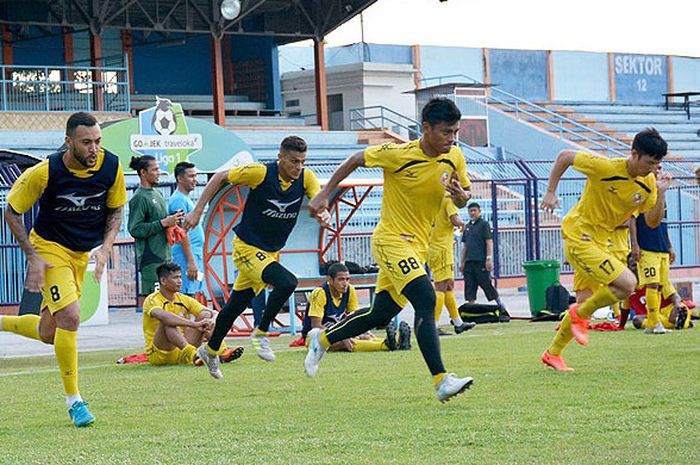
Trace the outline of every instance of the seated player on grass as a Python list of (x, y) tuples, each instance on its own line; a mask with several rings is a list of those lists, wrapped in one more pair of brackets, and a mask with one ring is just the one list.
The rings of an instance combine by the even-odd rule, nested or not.
[[(340, 263), (333, 263), (328, 270), (327, 283), (311, 292), (309, 309), (305, 318), (301, 337), (305, 337), (312, 328), (326, 328), (338, 322), (343, 318), (358, 310), (359, 306), (356, 291), (350, 283), (350, 275), (347, 267)], [(328, 349), (334, 351), (364, 352), (404, 350), (410, 350), (410, 328), (406, 322), (401, 322), (399, 330), (399, 337), (397, 342), (396, 328), (393, 323), (389, 323), (386, 328), (386, 338), (378, 338), (368, 331), (358, 336), (338, 341)]]
[[(681, 329), (687, 329), (693, 327), (691, 312), (683, 301), (670, 281), (666, 281), (659, 289), (661, 297), (658, 319), (666, 330)], [(647, 331), (653, 330), (650, 326), (649, 321), (647, 317), (648, 311), (646, 300), (646, 289), (642, 286), (637, 289), (630, 299), (632, 308), (635, 312), (635, 316), (632, 322), (635, 328)]]
[[(197, 347), (210, 337), (215, 324), (216, 312), (205, 307), (195, 299), (179, 292), (182, 285), (181, 267), (173, 262), (165, 262), (158, 267), (156, 271), (159, 282), (159, 289), (147, 296), (144, 302), (143, 313), (143, 328), (145, 343), (145, 350), (149, 363), (156, 365), (166, 365), (187, 364), (202, 365), (196, 356)], [(242, 347), (226, 348), (220, 355), (221, 362), (230, 362), (240, 357), (244, 351)]]

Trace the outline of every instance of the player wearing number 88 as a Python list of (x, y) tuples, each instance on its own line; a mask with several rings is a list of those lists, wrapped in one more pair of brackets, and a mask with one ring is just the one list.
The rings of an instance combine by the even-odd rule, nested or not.
[(434, 319), (436, 295), (424, 269), (432, 223), (446, 196), (459, 208), (465, 206), (470, 196), (465, 159), (460, 149), (454, 145), (461, 115), (455, 104), (448, 99), (432, 99), (422, 110), (422, 137), (418, 140), (403, 144), (388, 144), (370, 147), (349, 157), (335, 172), (326, 186), (308, 205), (312, 214), (327, 207), (328, 199), (341, 181), (361, 166), (382, 168), (384, 177), (384, 188), (380, 221), (372, 236), (372, 253), (380, 269), (378, 276), (375, 302), (369, 310), (357, 312), (325, 331), (314, 330), (309, 333), (309, 352), (305, 361), (307, 375), (314, 376), (325, 350), (336, 342), (356, 336), (377, 326), (387, 324), (409, 300), (415, 311), (415, 333), (423, 356), (433, 378), (438, 399), (443, 402), (471, 386), (472, 378), (459, 378), (447, 373), (443, 364)]
[(552, 212), (559, 205), (556, 190), (559, 180), (570, 165), (587, 177), (586, 185), (578, 202), (565, 217), (562, 224), (562, 232), (566, 259), (574, 269), (574, 289), (577, 299), (565, 316), (553, 341), (542, 357), (542, 362), (558, 371), (570, 371), (560, 354), (574, 337), (582, 346), (588, 342), (588, 320), (597, 309), (611, 305), (626, 298), (634, 292), (637, 280), (633, 273), (619, 260), (609, 248), (614, 229), (635, 215), (643, 212), (646, 222), (651, 228), (660, 225), (664, 211), (664, 195), (670, 184), (670, 176), (666, 173), (660, 174), (660, 165), (667, 152), (667, 144), (655, 129), (647, 129), (635, 135), (630, 158), (609, 159), (582, 152), (567, 150), (560, 152), (552, 169), (548, 189), (542, 200), (542, 209)]

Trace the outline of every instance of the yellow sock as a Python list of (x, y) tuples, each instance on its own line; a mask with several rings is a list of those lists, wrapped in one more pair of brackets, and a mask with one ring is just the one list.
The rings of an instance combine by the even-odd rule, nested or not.
[(331, 346), (331, 344), (328, 339), (326, 334), (326, 330), (323, 330), (320, 335), (320, 341), (323, 346), (327, 349)]
[(560, 355), (563, 350), (570, 342), (573, 338), (573, 335), (571, 331), (571, 317), (567, 311), (560, 325), (560, 327), (548, 349), (549, 353), (553, 355)]
[(661, 302), (661, 298), (659, 290), (650, 287), (646, 287), (645, 294), (647, 310), (648, 311), (646, 320), (647, 328), (653, 329), (660, 321), (659, 316), (659, 311)]
[(57, 327), (55, 334), (54, 343), (55, 353), (59, 369), (64, 386), (65, 394), (71, 396), (78, 394), (78, 363), (77, 340), (77, 331), (68, 331)]
[(185, 364), (192, 365), (195, 357), (197, 348), (192, 345), (188, 344), (180, 351), (178, 363), (181, 364)]
[(433, 376), (433, 381), (435, 386), (439, 385), (439, 384), (441, 381), (447, 374), (446, 372), (443, 372)]
[(435, 320), (436, 324), (439, 321), (445, 301), (445, 292), (441, 291), (436, 291), (435, 293), (436, 295), (435, 316)]
[(383, 339), (366, 340), (354, 339), (354, 352), (366, 352), (387, 351), (390, 349), (385, 345)]
[(256, 336), (268, 336), (269, 334), (269, 332), (260, 330), (259, 328), (256, 328), (255, 333)]
[(460, 317), (458, 310), (457, 303), (454, 290), (449, 290), (445, 292), (445, 306), (447, 307), (450, 318), (453, 320)]
[(219, 349), (220, 350), (215, 350), (210, 347), (208, 343), (206, 346), (205, 345), (207, 351), (210, 355), (214, 355), (217, 356), (222, 352), (224, 347), (225, 347), (223, 341)]
[(577, 314), (583, 318), (589, 319), (597, 309), (609, 306), (619, 301), (619, 299), (612, 292), (608, 286), (602, 286), (590, 297), (582, 304), (578, 307)]
[(2, 316), (2, 330), (21, 335), (36, 340), (40, 340), (38, 329), (40, 318), (40, 316), (28, 314), (29, 315), (15, 316)]

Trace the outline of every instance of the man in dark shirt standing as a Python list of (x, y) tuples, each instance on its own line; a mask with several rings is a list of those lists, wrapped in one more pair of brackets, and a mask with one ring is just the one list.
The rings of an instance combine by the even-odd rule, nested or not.
[(478, 287), (481, 287), (489, 301), (496, 301), (499, 307), (502, 321), (509, 321), (508, 313), (491, 281), (491, 272), (493, 268), (493, 242), (491, 229), (488, 221), (481, 218), (481, 211), (478, 203), (472, 202), (468, 206), (470, 221), (466, 224), (461, 240), (463, 244), (461, 256), (461, 268), (464, 278), (464, 286), (465, 300), (470, 304), (475, 303)]

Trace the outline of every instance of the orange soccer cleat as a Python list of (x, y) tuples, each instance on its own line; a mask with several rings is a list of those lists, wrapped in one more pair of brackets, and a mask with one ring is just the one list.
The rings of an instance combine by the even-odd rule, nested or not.
[(541, 359), (543, 364), (552, 368), (557, 371), (562, 372), (572, 372), (575, 370), (573, 368), (569, 368), (561, 355), (551, 355), (547, 349), (543, 354)]

